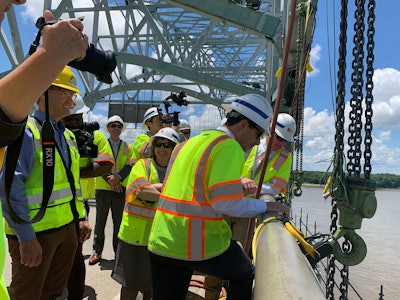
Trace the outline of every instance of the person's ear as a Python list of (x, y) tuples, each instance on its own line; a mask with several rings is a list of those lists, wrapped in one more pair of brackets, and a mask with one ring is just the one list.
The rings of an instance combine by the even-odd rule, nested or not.
[(240, 128), (243, 129), (247, 127), (248, 125), (248, 123), (246, 119), (242, 119), (241, 121), (240, 119), (239, 125), (240, 123)]

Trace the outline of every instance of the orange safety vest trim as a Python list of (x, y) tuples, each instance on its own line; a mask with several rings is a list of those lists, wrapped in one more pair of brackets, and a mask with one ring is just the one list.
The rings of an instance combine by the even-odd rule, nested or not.
[[(155, 245), (162, 236), (171, 235), (167, 238), (174, 240), (174, 233), (169, 230), (161, 231), (150, 238), (149, 250), (162, 255), (172, 257), (188, 260), (202, 260), (217, 256), (225, 251), (229, 246), (231, 234), (230, 228), (224, 220), (222, 215), (217, 213), (209, 204), (219, 201), (224, 201), (234, 198), (239, 198), (243, 197), (242, 187), (239, 179), (237, 180), (225, 181), (208, 187), (204, 186), (204, 181), (213, 150), (221, 143), (228, 140), (233, 140), (223, 132), (217, 131), (211, 131), (209, 139), (198, 144), (199, 152), (198, 159), (191, 157), (191, 160), (197, 165), (194, 180), (193, 194), (187, 199), (181, 199), (173, 197), (162, 192), (157, 208), (156, 217), (160, 223), (159, 228), (164, 225), (168, 227), (169, 222), (175, 223), (183, 225), (183, 230), (187, 240), (177, 241), (177, 247), (184, 250), (186, 252), (183, 257), (171, 255), (169, 249), (164, 249), (162, 244), (159, 248)], [(175, 159), (181, 151), (190, 141), (177, 145), (171, 157), (169, 168), (173, 171)], [(215, 236), (218, 231), (218, 242), (214, 244), (205, 238), (210, 231)], [(167, 169), (167, 175), (164, 186), (168, 186), (171, 172)], [(230, 143), (226, 144), (227, 155), (229, 155)], [(183, 181), (178, 185), (184, 185)], [(236, 151), (236, 147), (231, 151)]]
[[(156, 210), (157, 202), (154, 202), (142, 200), (136, 197), (135, 191), (144, 186), (148, 186), (152, 183), (158, 183), (159, 180), (157, 171), (152, 163), (152, 159), (140, 159), (131, 170), (128, 182), (133, 181), (128, 186), (126, 193), (126, 200), (121, 223), (118, 235), (119, 239), (127, 243), (134, 245), (141, 245), (146, 246), (147, 244), (153, 220)], [(135, 180), (131, 181), (133, 177)]]
[[(291, 153), (283, 148), (276, 152), (268, 163), (263, 183), (267, 182), (278, 188), (281, 192), (285, 192), (287, 188), (288, 178), (289, 178), (291, 165), (292, 164)], [(264, 157), (257, 157), (257, 145), (252, 150), (247, 160), (244, 168), (243, 175), (250, 178), (254, 177), (254, 181), (258, 183)], [(246, 169), (249, 168), (253, 168), (256, 163), (258, 164), (254, 171)]]

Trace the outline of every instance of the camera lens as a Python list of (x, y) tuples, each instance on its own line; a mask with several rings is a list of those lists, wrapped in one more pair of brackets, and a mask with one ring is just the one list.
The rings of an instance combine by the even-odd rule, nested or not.
[(86, 55), (84, 59), (79, 61), (71, 61), (68, 65), (82, 71), (88, 71), (96, 76), (97, 80), (110, 84), (113, 82), (111, 75), (115, 68), (117, 63), (116, 58), (114, 52), (110, 51), (103, 51), (96, 49), (94, 45), (90, 44), (86, 52)]

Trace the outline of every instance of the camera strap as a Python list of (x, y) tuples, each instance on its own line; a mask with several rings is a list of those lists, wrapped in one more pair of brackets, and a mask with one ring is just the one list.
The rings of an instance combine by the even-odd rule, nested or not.
[(43, 178), (42, 182), (43, 190), (43, 197), (40, 209), (33, 219), (29, 221), (24, 220), (17, 215), (11, 205), (9, 197), (10, 195), (11, 186), (20, 152), (24, 133), (22, 133), (14, 143), (8, 147), (7, 151), (6, 168), (5, 189), (6, 187), (6, 200), (9, 214), (13, 221), (20, 224), (26, 224), (38, 222), (43, 218), (52, 192), (54, 180), (55, 149), (55, 144), (54, 129), (49, 119), (48, 92), (46, 89), (45, 94), (45, 106), (46, 118), (42, 125), (41, 137), (42, 139), (43, 167)]

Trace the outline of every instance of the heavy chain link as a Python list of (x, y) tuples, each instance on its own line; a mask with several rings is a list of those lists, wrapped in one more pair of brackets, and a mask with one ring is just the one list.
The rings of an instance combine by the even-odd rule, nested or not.
[[(346, 49), (347, 37), (347, 22), (348, 12), (347, 8), (348, 4), (347, 0), (341, 0), (340, 26), (339, 47), (338, 74), (337, 92), (336, 103), (336, 120), (335, 149), (335, 161), (337, 162), (333, 171), (333, 182), (340, 182), (343, 169), (344, 129), (345, 94), (346, 70), (346, 57), (347, 53)], [(326, 290), (326, 298), (330, 300), (334, 300), (334, 293), (335, 281), (334, 277), (335, 273), (335, 258), (332, 254), (329, 258), (328, 266)], [(337, 196), (336, 198), (337, 193), (332, 193), (332, 203), (330, 231), (332, 235), (336, 232), (338, 219)]]
[(363, 62), (364, 58), (364, 36), (365, 26), (364, 22), (365, 12), (365, 0), (355, 0), (357, 7), (354, 14), (355, 18), (353, 44), (354, 42), (353, 55), (354, 59), (352, 63), (353, 72), (351, 77), (353, 83), (351, 87), (351, 91), (352, 97), (350, 101), (351, 110), (349, 114), (350, 123), (349, 126), (349, 136), (348, 141), (349, 149), (347, 153), (348, 160), (347, 169), (349, 176), (360, 177), (361, 167), (361, 149), (362, 137), (361, 133), (362, 129), (362, 118), (363, 82), (363, 76), (364, 66)]
[[(342, 282), (340, 284), (340, 289), (341, 295), (339, 299), (342, 300), (346, 300), (348, 299), (348, 295), (349, 271), (349, 267), (344, 265), (340, 272), (341, 278), (342, 278)], [(346, 238), (342, 245), (342, 249), (344, 253), (346, 253), (350, 252), (351, 248), (351, 246), (348, 240)]]
[[(330, 255), (328, 261), (328, 266), (326, 290), (326, 299), (333, 300), (334, 300), (334, 292), (335, 282), (334, 278), (335, 272), (335, 257), (332, 255)], [(338, 212), (337, 207), (337, 202), (333, 196), (331, 202), (332, 206), (331, 217), (331, 222), (330, 231), (332, 235), (337, 229)]]
[(364, 161), (365, 159), (364, 170), (365, 178), (368, 179), (370, 178), (370, 174), (372, 170), (371, 164), (372, 152), (371, 146), (372, 142), (372, 131), (373, 127), (372, 120), (373, 110), (372, 112), (373, 94), (372, 95), (373, 87), (373, 78), (374, 70), (373, 66), (374, 58), (374, 54), (373, 50), (375, 45), (374, 41), (375, 27), (374, 29), (375, 17), (375, 7), (376, 5), (375, 0), (370, 0), (368, 4), (368, 16), (367, 21), (368, 25), (367, 34), (367, 46), (366, 44), (367, 53), (366, 62), (367, 66), (366, 73), (366, 95), (365, 100), (366, 104), (365, 117), (365, 138), (364, 143), (365, 147), (364, 154)]

